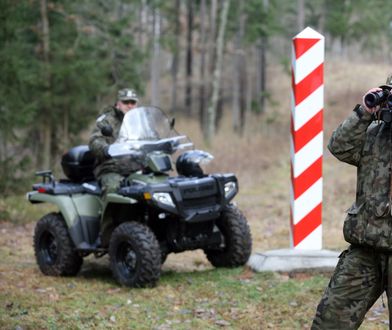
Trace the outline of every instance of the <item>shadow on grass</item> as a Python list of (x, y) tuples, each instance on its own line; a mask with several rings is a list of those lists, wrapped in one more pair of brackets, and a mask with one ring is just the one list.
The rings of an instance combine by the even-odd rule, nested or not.
[(112, 276), (112, 274), (107, 256), (106, 256), (101, 259), (95, 259), (85, 258), (84, 263), (81, 270), (78, 275), (78, 277), (89, 280), (90, 279), (98, 280), (105, 283), (112, 285), (116, 283), (116, 282)]
[(235, 268), (217, 268), (193, 271), (188, 271), (162, 270), (160, 282), (163, 285), (167, 285), (177, 287), (180, 283), (186, 285), (193, 285), (198, 286), (203, 285), (209, 282), (224, 283), (233, 282), (246, 282), (255, 278), (256, 276), (261, 277), (270, 278), (273, 274), (266, 273), (262, 275), (258, 275), (250, 271), (248, 267), (239, 267)]
[[(179, 284), (199, 284), (208, 281), (219, 281), (225, 277), (240, 277), (242, 273), (247, 271), (247, 267), (231, 268), (220, 268), (189, 271), (190, 270), (182, 271), (180, 270), (166, 269), (162, 266), (160, 279), (157, 285), (165, 285), (175, 287)], [(85, 258), (82, 268), (77, 277), (84, 280), (94, 280), (111, 285), (119, 285), (115, 280), (112, 275), (109, 263), (109, 258), (106, 256), (101, 259), (95, 259)]]

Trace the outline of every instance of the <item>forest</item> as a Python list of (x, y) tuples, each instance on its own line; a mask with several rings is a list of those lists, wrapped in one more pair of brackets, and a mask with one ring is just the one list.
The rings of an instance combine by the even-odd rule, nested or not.
[(87, 143), (81, 134), (91, 131), (92, 124), (105, 105), (113, 103), (116, 91), (123, 87), (134, 87), (142, 97), (142, 103), (161, 107), (172, 116), (192, 119), (198, 123), (205, 141), (211, 144), (223, 118), (230, 118), (232, 131), (240, 136), (254, 116), (262, 122), (277, 100), (272, 97), (271, 82), (275, 78), (269, 67), (280, 67), (286, 74), (285, 79), (290, 79), (291, 38), (305, 27), (310, 26), (325, 36), (327, 56), (348, 59), (360, 57), (369, 61), (390, 61), (392, 36), (391, 25), (392, 10), (385, 10), (388, 2), (379, 0), (313, 0), (251, 0), (247, 1), (215, 0), (174, 0), (170, 1), (148, 0), (63, 1), (59, 0), (1, 0), (0, 5), (1, 26), (0, 33), (0, 171), (0, 191), (6, 193), (15, 182), (23, 181), (35, 169), (49, 168), (55, 165), (56, 157), (76, 143)]

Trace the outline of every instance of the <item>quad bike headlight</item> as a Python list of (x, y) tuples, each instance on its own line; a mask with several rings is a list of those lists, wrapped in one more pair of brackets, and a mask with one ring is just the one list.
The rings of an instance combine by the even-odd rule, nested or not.
[(163, 204), (174, 208), (175, 206), (170, 194), (165, 192), (155, 192), (157, 193), (153, 193), (152, 198), (155, 201)]
[(230, 182), (226, 182), (224, 185), (224, 188), (225, 198), (230, 198), (235, 194), (237, 190), (237, 186), (235, 182), (231, 181)]

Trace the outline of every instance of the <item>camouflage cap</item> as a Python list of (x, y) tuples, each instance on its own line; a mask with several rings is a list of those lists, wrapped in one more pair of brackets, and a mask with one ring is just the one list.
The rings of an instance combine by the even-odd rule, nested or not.
[(387, 77), (385, 85), (381, 85), (380, 88), (386, 89), (390, 89), (388, 90), (392, 89), (392, 74), (391, 74)]
[(137, 102), (138, 102), (138, 97), (136, 93), (133, 89), (126, 88), (118, 91), (117, 99), (121, 101), (133, 100)]

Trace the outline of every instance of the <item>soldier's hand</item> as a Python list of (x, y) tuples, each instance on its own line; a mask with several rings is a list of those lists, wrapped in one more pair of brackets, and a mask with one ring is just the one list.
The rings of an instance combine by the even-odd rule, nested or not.
[(383, 90), (382, 89), (378, 87), (374, 87), (376, 88), (372, 88), (365, 93), (362, 98), (362, 107), (368, 112), (372, 114), (376, 112), (380, 109), (380, 106), (378, 105), (374, 107), (371, 108), (367, 107), (366, 103), (365, 102), (365, 96), (370, 93), (375, 92)]
[(111, 156), (109, 153), (109, 145), (108, 145), (104, 147), (103, 151), (104, 157), (108, 159), (112, 157)]

